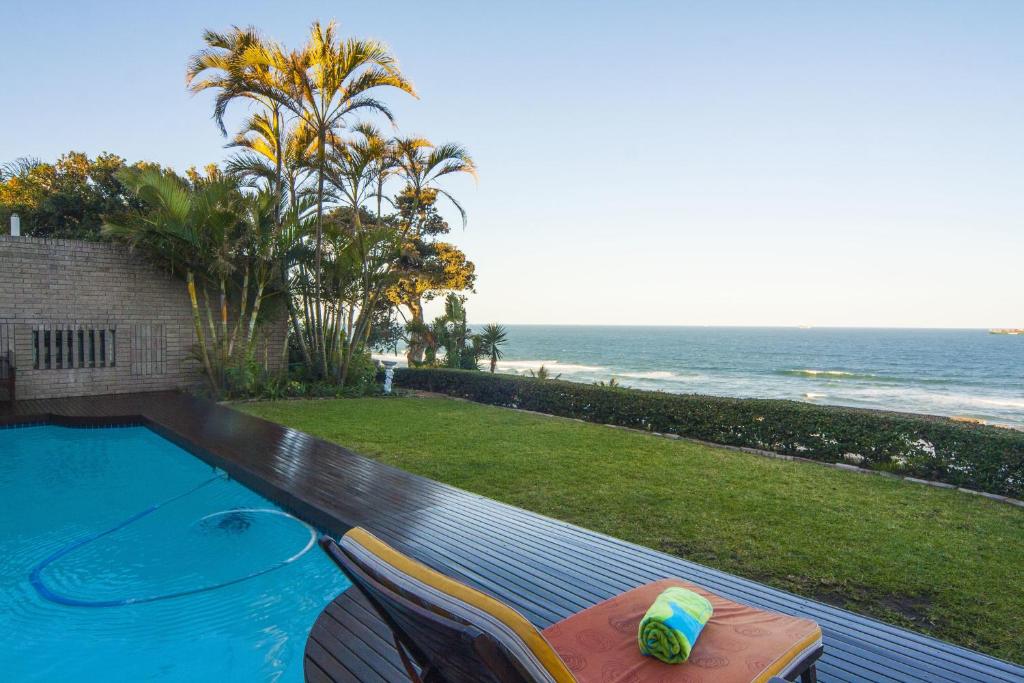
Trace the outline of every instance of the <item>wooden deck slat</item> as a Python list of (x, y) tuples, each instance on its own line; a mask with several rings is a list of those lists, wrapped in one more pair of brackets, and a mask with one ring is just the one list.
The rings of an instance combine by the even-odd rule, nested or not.
[(383, 625), (380, 621), (375, 619), (373, 614), (367, 613), (358, 615), (345, 611), (336, 603), (331, 603), (325, 610), (325, 622), (328, 617), (341, 627), (343, 627), (363, 643), (374, 651), (376, 659), (382, 658), (390, 664), (395, 673), (400, 673), (402, 669), (401, 661), (396, 655), (393, 643), (386, 635), (377, 632), (364, 622), (370, 619), (373, 623)]
[(328, 606), (316, 624), (321, 624), (337, 639), (350, 644), (350, 648), (355, 650), (361, 660), (371, 666), (384, 680), (394, 680), (395, 677), (404, 675), (404, 669), (386, 625), (379, 621), (367, 605), (356, 605), (362, 598), (343, 594), (344, 600), (340, 598)]
[(313, 636), (307, 642), (305, 653), (305, 668), (307, 679), (309, 681), (310, 661), (316, 669), (324, 674), (323, 680), (338, 683), (358, 683), (359, 679), (347, 668), (346, 663), (341, 662), (317, 641)]
[(311, 683), (331, 683), (332, 679), (312, 658), (308, 657), (305, 660), (305, 679)]
[(345, 668), (355, 675), (357, 679), (366, 683), (385, 683), (396, 674), (386, 670), (382, 674), (372, 665), (380, 662), (376, 654), (345, 627), (329, 616), (317, 620), (309, 636), (314, 639), (335, 659), (344, 663)]
[[(0, 426), (53, 415), (97, 421), (141, 421), (262, 494), (335, 535), (361, 524), (401, 550), (508, 602), (541, 628), (628, 588), (659, 578), (677, 575), (739, 602), (815, 619), (822, 626), (826, 651), (819, 664), (819, 680), (843, 683), (857, 681), (969, 681), (1024, 682), (1023, 667), (722, 572), (472, 494), (362, 457), (334, 444), (184, 394), (162, 393), (26, 401), (0, 405)], [(309, 681), (403, 681), (407, 679), (387, 628), (357, 593), (345, 592), (324, 610), (307, 640), (305, 670)]]

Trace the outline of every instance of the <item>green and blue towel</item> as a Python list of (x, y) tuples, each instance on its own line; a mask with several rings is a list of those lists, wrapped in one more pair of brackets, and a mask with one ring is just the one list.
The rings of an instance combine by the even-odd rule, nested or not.
[(703, 627), (712, 616), (713, 608), (707, 599), (692, 591), (679, 587), (671, 587), (662, 592), (647, 611), (640, 623), (638, 634), (638, 642), (642, 653), (669, 664), (678, 664), (686, 661)]

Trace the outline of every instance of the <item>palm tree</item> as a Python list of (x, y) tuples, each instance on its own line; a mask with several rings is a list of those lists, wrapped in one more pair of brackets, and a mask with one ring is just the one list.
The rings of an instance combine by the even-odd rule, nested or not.
[[(466, 149), (453, 143), (436, 146), (424, 137), (395, 138), (392, 142), (395, 169), (406, 183), (406, 191), (412, 198), (412, 207), (406, 224), (401, 226), (402, 236), (406, 243), (405, 251), (412, 263), (417, 262), (420, 257), (417, 246), (426, 217), (421, 210), (437, 196), (444, 196), (457, 208), (465, 226), (467, 218), (464, 208), (450, 193), (438, 186), (439, 181), (446, 176), (457, 173), (466, 173), (476, 178), (476, 166)], [(424, 324), (422, 297), (418, 294), (405, 304), (410, 308), (413, 326)], [(420, 362), (423, 352), (422, 344), (414, 343), (409, 345), (407, 356), (410, 363)], [(412, 290), (416, 289), (415, 276), (411, 276), (413, 283)]]
[[(223, 130), (223, 117), (230, 102), (237, 98), (249, 98), (261, 104), (266, 110), (262, 120), (251, 121), (253, 129), (270, 144), (264, 146), (274, 160), (276, 185), (283, 193), (282, 173), (288, 145), (284, 137), (287, 127), (280, 121), (286, 112), (295, 118), (300, 140), (311, 140), (311, 167), (316, 176), (316, 214), (314, 260), (309, 324), (320, 373), (327, 376), (327, 347), (324, 328), (323, 263), (325, 185), (327, 180), (328, 152), (339, 140), (339, 133), (352, 113), (364, 110), (379, 113), (392, 120), (391, 110), (370, 94), (373, 90), (386, 87), (399, 89), (415, 96), (413, 87), (400, 71), (396, 60), (384, 44), (373, 40), (339, 39), (333, 21), (325, 26), (317, 22), (312, 25), (308, 42), (301, 49), (288, 52), (275, 43), (266, 41), (253, 29), (234, 29), (224, 34), (208, 31), (203, 35), (209, 48), (196, 54), (190, 63), (188, 73), (190, 87), (195, 91), (212, 88), (219, 90), (213, 115)], [(260, 170), (250, 164), (246, 171)], [(249, 137), (246, 146), (257, 141)]]
[[(307, 128), (301, 125), (289, 126), (282, 116), (268, 116), (266, 112), (258, 112), (249, 118), (242, 130), (228, 146), (242, 150), (227, 161), (224, 169), (227, 174), (252, 187), (263, 188), (273, 197), (274, 240), (278, 242), (277, 252), (281, 258), (278, 270), (286, 297), (287, 309), (293, 331), (299, 330), (298, 310), (294, 303), (288, 281), (293, 262), (287, 257), (296, 253), (291, 248), (293, 242), (302, 239), (306, 233), (296, 229), (304, 224), (303, 219), (310, 209), (308, 202), (301, 201), (305, 194), (300, 189), (309, 170), (313, 140)], [(303, 335), (298, 335), (299, 347), (305, 361), (310, 365), (312, 360)]]
[[(469, 335), (466, 311), (464, 304), (464, 298), (454, 293), (449, 293), (446, 298), (443, 318), (449, 328), (445, 344), (446, 348), (446, 366), (454, 368), (464, 367), (464, 360), (468, 360), (466, 345)], [(475, 356), (472, 360), (475, 366)]]
[[(145, 207), (135, 210), (119, 222), (108, 221), (103, 227), (103, 234), (144, 252), (152, 262), (184, 277), (191, 307), (199, 357), (214, 393), (222, 394), (229, 363), (250, 361), (254, 352), (256, 327), (269, 286), (277, 274), (281, 244), (275, 224), (275, 196), (267, 191), (243, 194), (234, 179), (213, 172), (206, 176), (194, 175), (191, 181), (155, 167), (125, 169), (117, 178), (137, 195)], [(228, 301), (238, 303), (233, 325), (229, 323)], [(211, 306), (210, 287), (219, 295), (219, 303)], [(204, 313), (208, 327), (203, 326)]]
[[(240, 249), (236, 257), (243, 262), (243, 278), (239, 315), (229, 343), (228, 356), (233, 353), (239, 330), (244, 328), (243, 348), (245, 357), (249, 358), (254, 350), (256, 326), (268, 286), (281, 275), (282, 259), (281, 254), (289, 249), (288, 238), (280, 231), (277, 195), (270, 191), (265, 190), (254, 194), (243, 195), (239, 201), (240, 215), (243, 231), (239, 241)], [(247, 320), (246, 310), (249, 299), (249, 285), (251, 281), (253, 287), (252, 308)]]
[(425, 327), (421, 334), (424, 348), (424, 358), (428, 365), (432, 366), (436, 364), (437, 360), (437, 352), (440, 347), (448, 344), (449, 329), (447, 320), (443, 316), (439, 316), (430, 325)]
[[(296, 206), (299, 176), (309, 164), (305, 162), (309, 147), (308, 132), (301, 126), (288, 127), (285, 117), (286, 110), (281, 101), (290, 86), (284, 48), (264, 38), (254, 27), (240, 28), (236, 26), (226, 32), (204, 31), (203, 39), (207, 46), (190, 57), (186, 73), (186, 83), (193, 93), (217, 90), (213, 116), (222, 134), (227, 135), (224, 119), (230, 103), (237, 99), (250, 100), (262, 109), (249, 118), (243, 129), (229, 145), (245, 150), (227, 163), (228, 173), (247, 182), (264, 181), (274, 198), (274, 225), (279, 240), (286, 236), (302, 237), (293, 230), (285, 230), (285, 191), (289, 189), (289, 203)], [(288, 285), (288, 262), (281, 262), (280, 270), (293, 331), (300, 330), (296, 311)], [(306, 344), (300, 335), (300, 347), (308, 365), (312, 361)], [(282, 258), (293, 251), (287, 245), (279, 245)]]
[(39, 158), (27, 157), (20, 157), (12, 161), (0, 165), (0, 183), (15, 177), (26, 177), (36, 168), (44, 164)]
[[(197, 274), (210, 329), (210, 339), (221, 353), (217, 368), (222, 371), (227, 349), (227, 312), (226, 281), (233, 269), (231, 254), (237, 238), (239, 195), (234, 184), (223, 178), (192, 184), (172, 173), (153, 168), (125, 172), (121, 177), (122, 182), (136, 193), (150, 210), (134, 213), (127, 222), (104, 224), (103, 231), (105, 235), (127, 243), (131, 248), (143, 250), (155, 262), (174, 272), (184, 275), (191, 305), (193, 321), (201, 361), (215, 394), (221, 392), (221, 371), (215, 371), (202, 321), (197, 292)], [(205, 283), (207, 278), (220, 288), (222, 336), (218, 335), (209, 306)]]
[(265, 56), (280, 51), (279, 47), (263, 38), (255, 27), (241, 28), (235, 25), (230, 31), (222, 33), (207, 29), (203, 34), (203, 39), (207, 46), (193, 55), (189, 60), (186, 72), (186, 83), (193, 94), (214, 88), (219, 91), (216, 97), (213, 116), (222, 134), (227, 135), (224, 118), (231, 102), (239, 98), (252, 100), (266, 109), (273, 110), (277, 99), (268, 95), (269, 88), (285, 86), (281, 61), (274, 63)]
[[(358, 138), (344, 141), (336, 139), (332, 151), (328, 157), (325, 173), (332, 195), (347, 211), (351, 221), (350, 228), (342, 237), (349, 243), (339, 249), (364, 256), (363, 260), (352, 264), (357, 267), (352, 271), (359, 286), (354, 288), (355, 295), (348, 301), (348, 317), (343, 342), (340, 337), (341, 326), (335, 326), (336, 346), (342, 353), (342, 360), (338, 367), (338, 379), (344, 383), (353, 353), (362, 348), (370, 332), (373, 312), (393, 280), (391, 267), (397, 258), (398, 246), (396, 232), (382, 223), (378, 214), (382, 181), (381, 174), (386, 173), (391, 157), (389, 142), (370, 124), (362, 124), (353, 129), (359, 134)], [(363, 204), (376, 197), (378, 201), (376, 224), (368, 229), (362, 223)]]
[(347, 141), (337, 141), (333, 151), (328, 157), (325, 175), (334, 195), (351, 212), (354, 232), (358, 233), (362, 229), (360, 211), (366, 202), (380, 195), (379, 187), (391, 154), (390, 146), (374, 127), (368, 124), (361, 124), (354, 129), (361, 138)]
[(281, 214), (284, 189), (282, 179), (286, 128), (281, 96), (289, 87), (286, 61), (281, 47), (265, 39), (254, 27), (240, 28), (236, 26), (226, 33), (206, 30), (203, 37), (207, 47), (190, 57), (186, 74), (186, 81), (190, 90), (195, 93), (213, 89), (218, 91), (215, 100), (213, 116), (223, 135), (227, 135), (224, 119), (230, 103), (237, 99), (246, 99), (254, 102), (263, 109), (247, 122), (246, 130), (256, 132), (262, 139), (262, 147), (255, 150), (274, 161), (273, 174), (267, 173), (267, 179), (277, 198), (277, 213)]
[(288, 125), (284, 118), (268, 116), (266, 112), (258, 112), (248, 119), (242, 129), (227, 146), (241, 150), (227, 161), (224, 171), (253, 186), (263, 187), (280, 196), (279, 213), (283, 213), (287, 206), (296, 202), (305, 177), (311, 171), (315, 140), (310, 130), (302, 125)]
[[(327, 177), (328, 149), (337, 139), (337, 134), (354, 112), (365, 110), (379, 113), (393, 121), (391, 111), (380, 101), (369, 95), (372, 90), (385, 87), (395, 88), (415, 96), (414, 87), (400, 72), (397, 61), (384, 44), (378, 41), (351, 38), (343, 41), (337, 37), (334, 21), (324, 26), (316, 21), (311, 28), (309, 42), (300, 50), (291, 52), (286, 58), (290, 87), (286, 90), (267, 90), (268, 94), (301, 120), (316, 137), (314, 168), (317, 178), (317, 217), (314, 272), (317, 324), (319, 329), (321, 350), (324, 346), (321, 315), (322, 295), (323, 226), (325, 189)], [(326, 354), (321, 354), (322, 372), (327, 375)], [(277, 55), (269, 55), (275, 62)]]
[(479, 336), (479, 345), (482, 355), (490, 358), (490, 372), (495, 373), (497, 361), (503, 358), (504, 354), (502, 348), (507, 342), (507, 331), (505, 327), (499, 324), (492, 323), (484, 326), (483, 330)]
[(378, 303), (393, 280), (392, 265), (397, 258), (398, 246), (395, 232), (388, 228), (364, 227), (356, 234), (327, 235), (331, 248), (325, 263), (326, 283), (332, 296), (333, 326), (325, 327), (333, 332), (331, 357), (337, 361), (336, 376), (339, 383), (344, 384), (353, 358), (364, 350)]
[(477, 179), (477, 171), (475, 163), (465, 148), (455, 143), (447, 143), (435, 146), (424, 138), (401, 138), (394, 141), (396, 163), (414, 199), (414, 204), (409, 224), (405, 229), (414, 236), (418, 236), (419, 226), (415, 223), (424, 192), (431, 191), (448, 199), (459, 211), (464, 227), (467, 221), (467, 214), (459, 202), (448, 192), (438, 187), (438, 181), (445, 176), (457, 173), (466, 173)]

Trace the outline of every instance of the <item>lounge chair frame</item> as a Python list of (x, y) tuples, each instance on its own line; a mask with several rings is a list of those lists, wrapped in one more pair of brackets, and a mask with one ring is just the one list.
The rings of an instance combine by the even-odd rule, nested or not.
[(366, 599), (392, 631), (397, 649), (411, 681), (415, 683), (534, 683), (501, 644), (488, 634), (474, 627), (447, 618), (408, 599), (370, 577), (346, 555), (343, 549), (327, 536), (319, 541), (324, 550)]

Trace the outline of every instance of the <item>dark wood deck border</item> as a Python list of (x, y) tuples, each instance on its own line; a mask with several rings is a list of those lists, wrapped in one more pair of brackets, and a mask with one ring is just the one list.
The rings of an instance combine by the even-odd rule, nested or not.
[[(394, 546), (441, 571), (457, 577), (509, 603), (542, 628), (574, 612), (643, 582), (669, 576), (683, 577), (739, 602), (816, 619), (824, 630), (825, 651), (818, 668), (821, 681), (965, 681), (1024, 682), (1023, 667), (661, 553), (506, 505), (390, 467), (314, 437), (196, 398), (170, 392), (0, 403), (0, 447), (4, 425), (53, 424), (77, 427), (144, 425), (227, 473), (235, 479), (329, 533), (337, 535), (356, 525), (364, 526)], [(333, 601), (317, 620), (306, 646), (306, 676), (309, 681), (406, 681), (387, 628), (354, 592), (346, 592)]]

